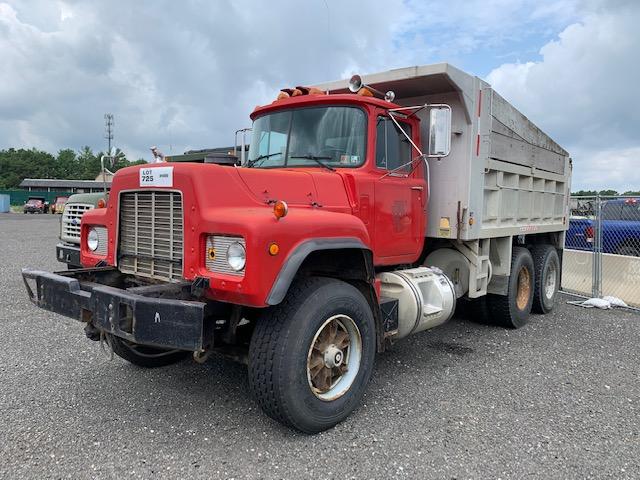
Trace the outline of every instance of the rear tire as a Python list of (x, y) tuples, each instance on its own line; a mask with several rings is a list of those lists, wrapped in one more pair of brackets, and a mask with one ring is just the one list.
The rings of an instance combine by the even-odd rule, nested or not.
[(487, 295), (487, 301), (489, 309), (489, 323), (507, 328), (519, 328), (525, 325), (528, 321), (532, 306), (535, 281), (534, 264), (531, 254), (526, 248), (513, 246), (511, 268), (511, 272), (508, 282), (507, 296), (492, 294)]
[(550, 245), (534, 245), (531, 249), (531, 253), (533, 258), (535, 273), (535, 282), (534, 295), (532, 307), (532, 312), (543, 314), (549, 313), (553, 309), (559, 288), (560, 282), (560, 273), (561, 269), (559, 257), (555, 248)]
[(113, 335), (109, 335), (108, 340), (115, 354), (121, 358), (137, 366), (147, 368), (154, 368), (167, 366), (178, 362), (191, 355), (191, 352), (180, 350), (171, 350), (136, 344)]
[(346, 418), (359, 405), (373, 370), (376, 350), (376, 335), (374, 319), (370, 306), (360, 291), (346, 282), (328, 278), (312, 277), (297, 281), (291, 287), (284, 301), (266, 312), (257, 322), (250, 344), (248, 373), (250, 389), (263, 411), (272, 418), (288, 426), (306, 433), (315, 433), (331, 428)]

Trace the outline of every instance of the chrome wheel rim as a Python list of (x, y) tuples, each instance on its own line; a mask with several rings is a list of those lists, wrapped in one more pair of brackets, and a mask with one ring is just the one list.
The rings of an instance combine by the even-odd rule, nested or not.
[(349, 389), (355, 380), (359, 371), (362, 355), (362, 339), (359, 329), (351, 317), (342, 314), (333, 316), (327, 319), (316, 332), (309, 348), (307, 359), (307, 378), (309, 386), (314, 395), (323, 401), (332, 401), (344, 395)]
[(557, 269), (555, 264), (551, 263), (548, 268), (547, 275), (545, 282), (544, 288), (545, 296), (549, 300), (553, 298), (556, 290), (557, 278)]

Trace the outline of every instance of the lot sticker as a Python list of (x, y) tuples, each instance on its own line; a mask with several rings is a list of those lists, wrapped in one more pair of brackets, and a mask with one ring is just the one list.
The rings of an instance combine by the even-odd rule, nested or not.
[(144, 168), (139, 170), (140, 177), (139, 182), (140, 187), (148, 187), (152, 186), (157, 187), (173, 187), (173, 166), (169, 167), (162, 167)]

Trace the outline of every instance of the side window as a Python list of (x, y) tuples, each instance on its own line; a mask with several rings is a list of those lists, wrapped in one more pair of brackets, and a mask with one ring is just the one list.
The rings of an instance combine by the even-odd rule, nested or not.
[[(406, 164), (408, 164), (399, 171), (408, 172), (411, 170), (412, 150), (412, 145), (402, 132), (389, 117), (379, 116), (377, 119), (376, 136), (376, 166), (383, 169), (392, 170)], [(412, 135), (411, 128), (408, 124), (400, 122), (405, 132), (410, 136)]]
[(640, 204), (633, 202), (627, 202), (622, 208), (622, 213), (621, 220), (630, 221), (640, 221)]
[(602, 210), (602, 220), (620, 220), (622, 215), (622, 204), (619, 202), (612, 201), (614, 202), (608, 202), (603, 205)]

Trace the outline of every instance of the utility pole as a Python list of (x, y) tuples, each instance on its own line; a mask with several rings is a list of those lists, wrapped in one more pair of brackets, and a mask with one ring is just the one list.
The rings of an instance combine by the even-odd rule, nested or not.
[[(105, 138), (107, 139), (108, 143), (107, 155), (111, 155), (112, 141), (114, 137), (113, 133), (114, 121), (114, 117), (112, 113), (107, 113), (104, 115), (105, 123)], [(114, 160), (113, 157), (110, 161), (112, 168), (113, 166)]]

